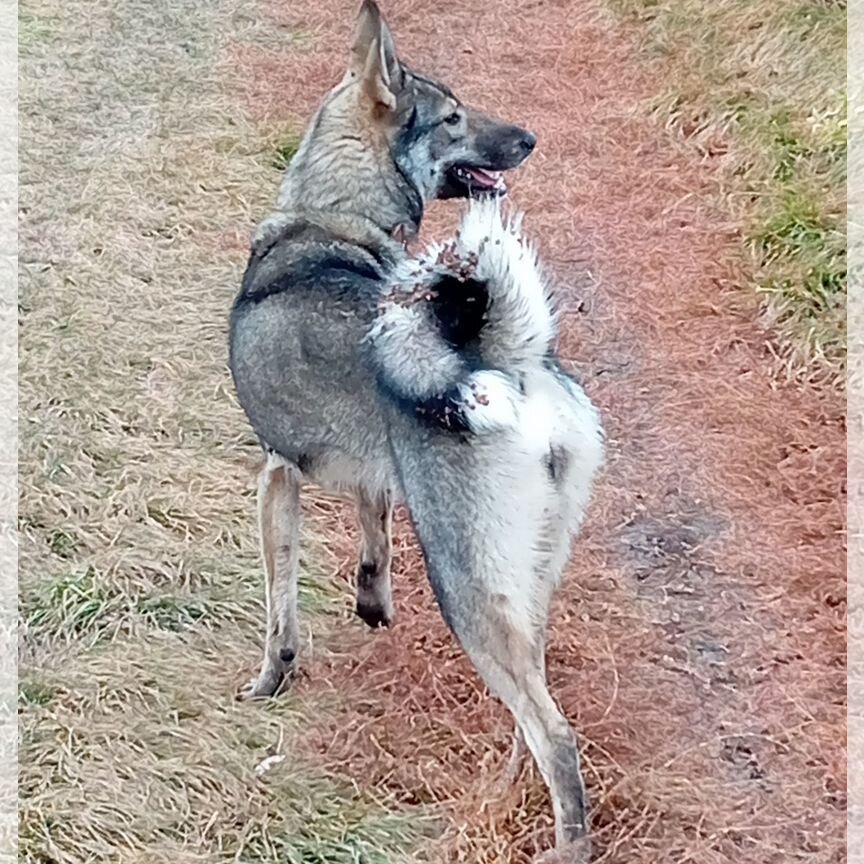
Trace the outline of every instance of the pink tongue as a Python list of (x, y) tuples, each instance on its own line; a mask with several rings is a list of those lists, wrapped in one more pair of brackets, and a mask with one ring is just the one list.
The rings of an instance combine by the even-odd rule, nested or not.
[(484, 171), (481, 169), (468, 167), (467, 171), (478, 184), (484, 186), (491, 187), (495, 186), (497, 182), (497, 178)]

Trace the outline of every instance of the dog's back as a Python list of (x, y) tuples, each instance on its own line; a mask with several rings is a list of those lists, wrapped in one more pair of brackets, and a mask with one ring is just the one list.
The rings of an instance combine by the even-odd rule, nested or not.
[(307, 477), (337, 488), (365, 479), (386, 483), (387, 444), (374, 381), (367, 366), (365, 337), (374, 320), (383, 286), (402, 249), (371, 224), (323, 213), (308, 212), (302, 215), (282, 214), (259, 230), (230, 321), (230, 363), (240, 402), (263, 446), (299, 467)]

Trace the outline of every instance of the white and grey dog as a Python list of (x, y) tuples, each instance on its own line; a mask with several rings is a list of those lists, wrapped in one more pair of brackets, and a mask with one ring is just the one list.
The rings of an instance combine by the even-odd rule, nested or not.
[(553, 351), (557, 330), (551, 294), (532, 247), (521, 237), (521, 217), (506, 218), (497, 200), (472, 201), (455, 238), (411, 259), (396, 249), (390, 266), (375, 266), (342, 237), (322, 241), (320, 227), (282, 217), (260, 233), (232, 321), (232, 366), (241, 400), (268, 454), (259, 492), (263, 553), (268, 576), (268, 627), (264, 663), (250, 695), (276, 692), (293, 670), (297, 650), (296, 581), (300, 486), (305, 479), (352, 494), (358, 502), (363, 536), (358, 581), (358, 614), (373, 627), (393, 619), (390, 583), (390, 519), (394, 497), (407, 505), (442, 614), (484, 680), (514, 714), (518, 749), (526, 742), (552, 793), (559, 848), (573, 849), (568, 861), (587, 857), (585, 797), (574, 733), (549, 693), (545, 679), (544, 640), (549, 606), (604, 453), (598, 414), (578, 384), (563, 371)]
[(346, 75), (324, 98), (283, 180), (277, 210), (259, 226), (230, 322), (230, 363), (238, 398), (266, 454), (258, 489), (258, 510), (267, 599), (266, 642), (260, 672), (245, 692), (246, 697), (274, 696), (292, 678), (300, 642), (297, 609), (301, 489), (306, 480), (348, 494), (356, 500), (362, 536), (357, 577), (357, 614), (372, 627), (391, 624), (394, 613), (391, 592), (391, 518), (394, 499), (405, 502), (422, 546), (431, 583), (445, 618), (484, 680), (514, 714), (518, 741), (527, 743), (551, 791), (560, 859), (570, 864), (589, 858), (584, 793), (574, 733), (547, 690), (543, 646), (549, 606), (603, 454), (598, 413), (555, 357), (556, 320), (547, 284), (516, 218), (507, 220), (496, 201), (472, 202), (455, 239), (410, 259), (397, 237), (415, 237), (427, 203), (436, 198), (498, 196), (504, 189), (501, 173), (521, 165), (535, 147), (531, 132), (464, 105), (448, 87), (411, 70), (398, 58), (393, 37), (374, 0), (363, 0), (352, 38)]

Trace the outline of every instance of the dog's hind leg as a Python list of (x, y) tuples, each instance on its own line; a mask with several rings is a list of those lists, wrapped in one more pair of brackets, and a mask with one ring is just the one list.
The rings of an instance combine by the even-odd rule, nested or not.
[(300, 475), (297, 469), (274, 454), (268, 454), (258, 479), (258, 514), (261, 550), (265, 573), (265, 587), (267, 611), (266, 634), (263, 662), (258, 676), (241, 695), (246, 698), (268, 697), (278, 693), (292, 673), (299, 644), (297, 610), (300, 520)]
[[(504, 770), (503, 779), (505, 788), (513, 784), (518, 777), (527, 752), (525, 736), (518, 724), (514, 719), (514, 732), (511, 752)], [(546, 634), (544, 621), (542, 625), (536, 627), (536, 638), (540, 640), (539, 655), (542, 675), (545, 681), (546, 675), (545, 646)], [(551, 591), (547, 591), (545, 601), (541, 600), (538, 604), (539, 608), (547, 609), (551, 601)], [(554, 584), (552, 579), (543, 587), (548, 589), (548, 584)], [(553, 579), (557, 579), (557, 574), (553, 573)]]
[(394, 615), (392, 599), (390, 570), (392, 551), (392, 495), (388, 492), (373, 493), (361, 488), (357, 496), (357, 506), (362, 535), (359, 564), (357, 574), (357, 596), (356, 613), (369, 627), (390, 626)]
[[(586, 820), (586, 796), (581, 773), (579, 752), (573, 731), (549, 692), (545, 678), (544, 645), (537, 627), (527, 623), (508, 597), (488, 591), (481, 598), (477, 592), (479, 586), (475, 583), (472, 597), (466, 599), (466, 606), (484, 619), (480, 628), (468, 616), (451, 615), (451, 625), (468, 656), (487, 685), (508, 707), (550, 791), (555, 816), (557, 849), (568, 854), (568, 864), (586, 864), (590, 854)], [(457, 590), (450, 599), (459, 603)]]

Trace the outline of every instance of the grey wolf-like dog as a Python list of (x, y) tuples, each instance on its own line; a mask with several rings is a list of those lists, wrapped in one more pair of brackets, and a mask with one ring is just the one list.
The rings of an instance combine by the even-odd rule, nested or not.
[[(519, 166), (535, 147), (532, 133), (464, 106), (449, 89), (409, 69), (398, 59), (390, 32), (373, 0), (365, 0), (358, 18), (345, 77), (326, 97), (308, 128), (282, 182), (275, 212), (260, 224), (230, 321), (230, 362), (238, 397), (266, 454), (258, 485), (258, 517), (266, 581), (267, 619), (263, 663), (246, 696), (276, 695), (292, 675), (298, 655), (297, 585), (301, 486), (307, 481), (352, 496), (357, 505), (362, 536), (357, 577), (357, 614), (372, 627), (391, 624), (391, 517), (394, 501), (404, 501), (421, 546), (431, 584), (443, 616), (484, 681), (514, 715), (517, 741), (527, 744), (551, 792), (560, 861), (588, 860), (585, 792), (574, 733), (547, 689), (544, 658), (547, 612), (602, 458), (602, 436), (596, 410), (555, 357), (556, 320), (549, 290), (532, 247), (521, 236), (521, 219), (505, 215), (497, 198), (505, 190), (501, 172)], [(416, 236), (427, 202), (448, 197), (473, 198), (455, 239), (411, 258), (403, 242)]]

